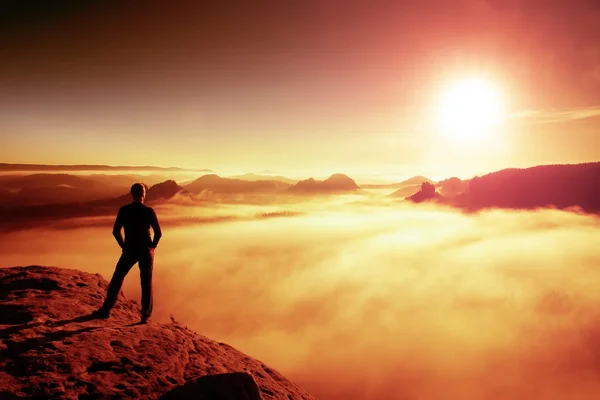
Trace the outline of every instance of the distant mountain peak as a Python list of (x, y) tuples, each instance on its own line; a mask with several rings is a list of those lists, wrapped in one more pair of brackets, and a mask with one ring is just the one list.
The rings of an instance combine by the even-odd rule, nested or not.
[(331, 180), (346, 179), (350, 179), (347, 175), (340, 173), (335, 173), (329, 176), (329, 177), (324, 180), (326, 181)]
[(436, 192), (435, 186), (431, 183), (427, 182), (423, 182), (419, 191), (406, 199), (408, 200), (417, 203), (428, 201), (443, 200), (443, 198), (440, 194)]
[(205, 190), (209, 190), (214, 193), (271, 193), (283, 191), (289, 187), (288, 183), (275, 180), (248, 180), (233, 178), (227, 178), (221, 177), (215, 174), (210, 174), (202, 176), (189, 184), (185, 185), (184, 189), (196, 194), (198, 194)]
[(173, 197), (179, 193), (183, 191), (183, 188), (177, 184), (174, 180), (167, 180), (167, 181), (153, 185), (148, 191), (147, 196), (148, 200), (151, 201), (161, 199), (169, 199)]
[(332, 175), (324, 181), (318, 181), (311, 177), (305, 180), (300, 181), (296, 184), (290, 187), (289, 191), (293, 193), (302, 193), (306, 194), (313, 193), (324, 193), (347, 192), (355, 191), (359, 189), (359, 187), (353, 179), (344, 174), (338, 173)]
[(196, 182), (215, 181), (226, 179), (227, 178), (223, 178), (216, 174), (207, 174), (203, 175), (197, 179), (196, 178)]

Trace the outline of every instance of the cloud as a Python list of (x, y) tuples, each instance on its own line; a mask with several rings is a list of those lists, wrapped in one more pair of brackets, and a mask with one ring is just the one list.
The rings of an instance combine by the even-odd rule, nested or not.
[(577, 121), (585, 120), (600, 117), (600, 106), (593, 107), (579, 108), (557, 110), (526, 110), (515, 114), (512, 118), (523, 119), (535, 124), (544, 124)]
[[(600, 224), (596, 217), (554, 210), (524, 212), (495, 210), (466, 215), (450, 209), (427, 206), (346, 202), (295, 204), (162, 209), (162, 215), (176, 215), (181, 221), (166, 228), (155, 259), (155, 319), (168, 320), (169, 313), (198, 332), (228, 343), (274, 367), (321, 399), (384, 399), (461, 398), (477, 399), (594, 398), (600, 395), (597, 373), (600, 358), (599, 333), (600, 270)], [(2, 265), (56, 265), (100, 273), (109, 279), (119, 253), (107, 227), (92, 226), (58, 230), (42, 229), (13, 233), (0, 242)], [(207, 224), (185, 224), (185, 215), (201, 216), (238, 215), (240, 219)], [(134, 268), (123, 287), (128, 298), (139, 298), (138, 272)], [(283, 218), (241, 218), (276, 209), (303, 212)]]

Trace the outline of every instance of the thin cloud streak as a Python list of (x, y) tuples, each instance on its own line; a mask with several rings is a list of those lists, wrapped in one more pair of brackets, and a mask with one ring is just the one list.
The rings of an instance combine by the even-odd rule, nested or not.
[(587, 107), (559, 110), (527, 110), (519, 112), (513, 115), (511, 119), (524, 119), (535, 124), (545, 124), (560, 123), (586, 120), (600, 117), (600, 106), (595, 106), (591, 107)]

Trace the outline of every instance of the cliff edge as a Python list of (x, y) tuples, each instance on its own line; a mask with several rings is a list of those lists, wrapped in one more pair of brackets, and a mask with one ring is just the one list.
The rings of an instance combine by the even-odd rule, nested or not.
[(101, 305), (108, 283), (100, 275), (53, 267), (29, 266), (23, 267), (0, 268), (0, 399), (49, 398), (72, 399), (103, 398), (169, 399), (178, 398), (249, 400), (262, 399), (315, 399), (271, 368), (224, 343), (219, 343), (197, 334), (176, 322), (165, 324), (153, 322), (147, 325), (138, 325), (139, 315), (137, 303), (126, 300), (122, 292), (109, 320), (92, 319), (89, 314)]

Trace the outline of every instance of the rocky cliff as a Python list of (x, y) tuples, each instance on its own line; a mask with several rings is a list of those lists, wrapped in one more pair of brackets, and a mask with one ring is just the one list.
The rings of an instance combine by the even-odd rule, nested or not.
[(101, 304), (108, 284), (100, 275), (52, 267), (30, 266), (25, 267), (0, 268), (0, 398), (49, 398), (72, 399), (101, 398), (170, 399), (179, 398), (212, 399), (315, 399), (273, 369), (224, 343), (219, 343), (197, 334), (176, 322), (166, 324), (151, 322), (147, 325), (139, 325), (138, 303), (124, 299), (122, 292), (109, 320), (92, 319), (89, 314)]

